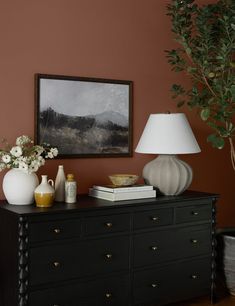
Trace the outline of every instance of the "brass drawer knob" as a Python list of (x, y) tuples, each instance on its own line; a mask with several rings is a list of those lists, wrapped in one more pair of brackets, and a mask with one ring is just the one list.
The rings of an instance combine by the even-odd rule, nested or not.
[(56, 228), (53, 230), (55, 234), (58, 234), (62, 231), (58, 228)]
[(199, 214), (199, 213), (195, 211), (193, 211), (190, 213), (194, 216), (200, 215)]
[(157, 288), (159, 286), (155, 283), (152, 283), (151, 286), (153, 288)]
[(196, 239), (192, 239), (191, 242), (193, 244), (197, 244), (198, 242), (198, 240)]
[(112, 259), (112, 254), (105, 254), (105, 258), (109, 260)]
[(53, 261), (53, 266), (56, 268), (60, 267), (60, 263), (56, 261), (54, 263)]
[(152, 246), (149, 248), (153, 251), (157, 251), (158, 249), (158, 247), (156, 246)]
[(197, 279), (198, 277), (198, 276), (194, 274), (192, 275), (191, 276), (192, 279)]
[(109, 222), (105, 223), (105, 224), (107, 228), (110, 228), (114, 225), (110, 222)]
[(159, 219), (159, 217), (155, 216), (154, 216), (150, 218), (152, 221), (157, 222)]
[(105, 296), (108, 300), (109, 299), (112, 297), (112, 294), (108, 292), (105, 294)]

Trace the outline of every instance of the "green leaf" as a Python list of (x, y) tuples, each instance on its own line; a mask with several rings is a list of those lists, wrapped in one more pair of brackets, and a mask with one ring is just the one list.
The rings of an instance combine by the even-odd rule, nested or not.
[(198, 69), (194, 67), (190, 67), (190, 65), (187, 69), (187, 70), (189, 73), (193, 73), (197, 72)]
[(209, 78), (214, 78), (216, 76), (214, 72), (209, 72), (208, 75)]
[(209, 99), (208, 102), (209, 106), (212, 102), (213, 104), (213, 101), (216, 99), (213, 97)]
[(186, 53), (189, 55), (191, 55), (192, 52), (190, 48), (188, 48), (190, 47), (186, 48)]
[(229, 132), (223, 127), (222, 126), (218, 126), (217, 129), (219, 133), (222, 137), (228, 137), (229, 136)]
[(213, 122), (209, 122), (211, 121), (207, 122), (207, 125), (214, 129), (217, 129), (217, 125)]
[(228, 129), (230, 132), (233, 131), (234, 127), (233, 123), (231, 122), (229, 122)]
[(192, 89), (192, 94), (197, 96), (198, 95), (198, 91), (197, 87), (193, 86)]
[(185, 90), (184, 89), (181, 85), (173, 84), (171, 88), (172, 93), (176, 96), (181, 95), (185, 93)]
[(232, 97), (233, 100), (235, 100), (235, 85), (232, 85), (230, 90)]
[(209, 108), (206, 108), (202, 109), (202, 110), (200, 114), (202, 120), (205, 121), (210, 117), (210, 109)]
[(208, 136), (207, 139), (208, 142), (212, 142), (211, 143), (214, 148), (222, 149), (223, 148), (225, 143), (223, 138), (221, 137), (216, 136), (218, 135), (212, 134)]
[(182, 107), (185, 103), (185, 101), (181, 100), (183, 101), (179, 101), (177, 104), (177, 107)]

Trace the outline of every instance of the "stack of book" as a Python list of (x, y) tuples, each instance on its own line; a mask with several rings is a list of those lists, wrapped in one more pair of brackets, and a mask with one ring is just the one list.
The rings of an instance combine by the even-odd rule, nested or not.
[(100, 186), (94, 185), (93, 188), (89, 188), (89, 195), (93, 197), (94, 197), (111, 201), (118, 201), (135, 199), (154, 198), (156, 197), (156, 190), (154, 190), (153, 186), (147, 185), (136, 185), (125, 187), (117, 187), (112, 185), (110, 186)]

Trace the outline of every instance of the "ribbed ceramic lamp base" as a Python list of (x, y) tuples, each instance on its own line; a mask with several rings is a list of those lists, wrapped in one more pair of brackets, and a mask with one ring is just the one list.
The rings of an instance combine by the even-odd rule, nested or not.
[(181, 160), (175, 155), (159, 155), (157, 158), (145, 165), (143, 172), (143, 176), (147, 184), (153, 185), (153, 186), (158, 188), (163, 195), (178, 195), (188, 188), (192, 181), (193, 174), (192, 169), (187, 163)]

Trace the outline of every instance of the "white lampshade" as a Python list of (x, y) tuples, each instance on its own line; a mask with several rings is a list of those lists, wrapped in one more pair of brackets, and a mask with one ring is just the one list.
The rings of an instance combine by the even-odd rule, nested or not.
[(146, 183), (154, 186), (159, 189), (160, 192), (166, 195), (176, 195), (180, 194), (185, 190), (186, 190), (191, 183), (193, 175), (193, 171), (189, 165), (177, 157), (177, 154), (186, 154), (197, 153), (201, 151), (192, 131), (185, 114), (181, 113), (170, 114), (151, 114), (146, 125), (135, 151), (139, 153), (160, 154), (157, 158), (145, 165), (143, 172), (143, 177)]
[(135, 151), (139, 153), (160, 154), (184, 154), (197, 153), (201, 151), (199, 146), (192, 131), (185, 114), (181, 113), (172, 113), (168, 114), (151, 114), (148, 120), (144, 130)]

